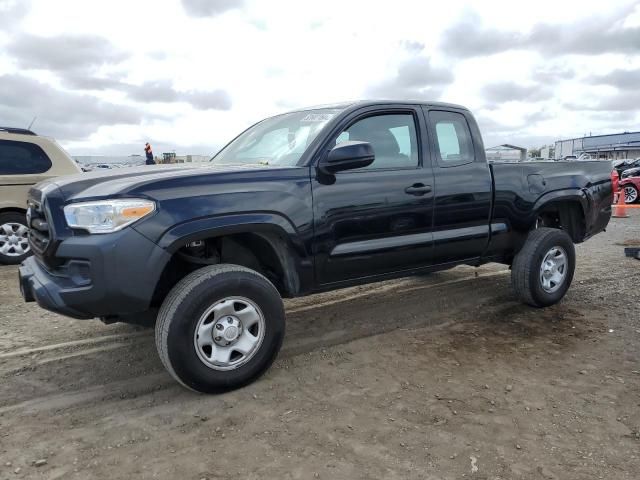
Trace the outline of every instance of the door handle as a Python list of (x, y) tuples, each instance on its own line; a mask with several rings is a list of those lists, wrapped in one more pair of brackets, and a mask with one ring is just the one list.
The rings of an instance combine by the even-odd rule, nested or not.
[(432, 187), (428, 185), (426, 185), (419, 183), (417, 183), (413, 185), (406, 188), (405, 191), (408, 194), (419, 196), (423, 195), (432, 191)]

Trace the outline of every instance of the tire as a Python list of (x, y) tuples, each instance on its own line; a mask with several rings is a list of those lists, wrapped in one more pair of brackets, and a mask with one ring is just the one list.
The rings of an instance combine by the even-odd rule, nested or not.
[[(572, 281), (575, 268), (575, 250), (574, 245), (570, 237), (565, 231), (551, 228), (540, 228), (530, 232), (523, 247), (518, 253), (513, 261), (511, 278), (513, 288), (519, 300), (526, 304), (536, 307), (547, 307), (560, 301), (566, 293)], [(565, 259), (564, 267), (560, 266), (562, 254)], [(547, 259), (546, 268), (542, 264)], [(555, 269), (550, 265), (555, 265)]]
[[(238, 388), (250, 383), (264, 373), (274, 361), (281, 347), (285, 331), (285, 316), (283, 303), (277, 290), (270, 281), (257, 272), (241, 266), (228, 264), (220, 264), (201, 268), (182, 279), (170, 292), (161, 306), (155, 328), (156, 346), (162, 362), (170, 374), (185, 387), (201, 393), (218, 393)], [(226, 361), (220, 359), (227, 356)]]
[(625, 204), (631, 204), (637, 202), (639, 197), (638, 193), (638, 189), (632, 184), (627, 184), (622, 187), (622, 193), (624, 197)]
[(25, 214), (17, 212), (5, 212), (0, 214), (0, 264), (8, 264), (12, 265), (19, 264), (29, 256), (31, 255), (31, 251), (27, 241), (28, 228)]

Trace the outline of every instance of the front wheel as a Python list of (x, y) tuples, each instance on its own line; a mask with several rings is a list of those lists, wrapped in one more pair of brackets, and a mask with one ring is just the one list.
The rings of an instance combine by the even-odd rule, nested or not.
[(266, 371), (274, 360), (282, 344), (285, 328), (285, 317), (283, 303), (277, 290), (266, 278), (254, 271), (241, 266), (220, 264), (202, 268), (185, 277), (173, 288), (161, 306), (156, 325), (156, 346), (164, 366), (175, 379), (186, 387), (202, 393), (217, 393), (240, 387), (249, 383)]
[(551, 228), (540, 228), (530, 232), (524, 246), (516, 256), (512, 265), (512, 285), (517, 296), (524, 303), (537, 307), (544, 307), (552, 305), (560, 301), (566, 293), (572, 281), (575, 268), (575, 249), (572, 240), (565, 231)]

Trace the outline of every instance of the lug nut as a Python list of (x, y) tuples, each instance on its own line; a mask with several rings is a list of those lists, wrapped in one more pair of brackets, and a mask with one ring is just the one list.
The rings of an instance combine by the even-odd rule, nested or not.
[(217, 324), (216, 327), (216, 329), (221, 330), (224, 328), (221, 324)]
[(216, 338), (215, 336), (215, 341), (220, 341), (221, 339), (220, 335), (219, 337), (218, 335)]
[(231, 317), (227, 317), (227, 319), (228, 323), (232, 323), (232, 318)]

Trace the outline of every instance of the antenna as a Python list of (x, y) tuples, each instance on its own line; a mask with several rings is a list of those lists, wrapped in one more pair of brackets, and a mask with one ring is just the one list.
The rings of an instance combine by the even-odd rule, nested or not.
[(37, 116), (34, 116), (33, 120), (31, 122), (27, 128), (27, 130), (30, 130), (35, 122), (37, 118)]

